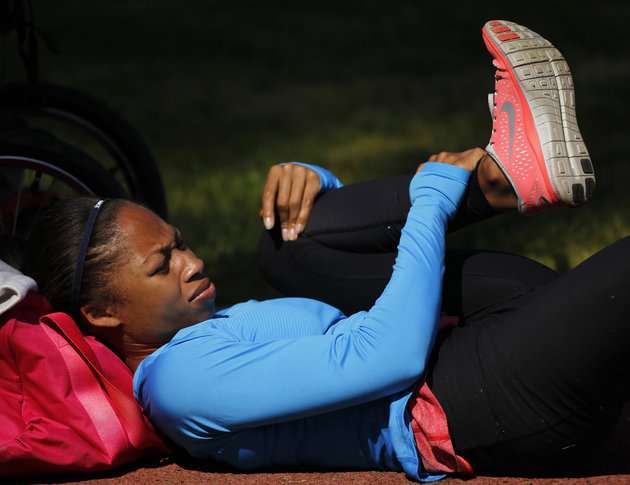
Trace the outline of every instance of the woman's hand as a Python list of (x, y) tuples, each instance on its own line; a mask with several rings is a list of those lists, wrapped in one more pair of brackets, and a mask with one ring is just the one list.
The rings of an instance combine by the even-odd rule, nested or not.
[[(427, 162), (436, 162), (454, 165), (461, 167), (471, 172), (472, 172), (477, 165), (486, 154), (486, 152), (480, 148), (475, 148), (460, 152), (442, 152), (433, 155), (428, 158)], [(422, 162), (418, 167), (417, 172), (423, 167), (426, 162)]]
[(266, 229), (272, 229), (277, 222), (275, 216), (277, 211), (283, 241), (295, 240), (303, 230), (310, 214), (315, 199), (321, 188), (318, 174), (309, 168), (296, 164), (288, 163), (283, 165), (274, 165), (269, 171), (262, 196), (262, 207), (260, 214)]

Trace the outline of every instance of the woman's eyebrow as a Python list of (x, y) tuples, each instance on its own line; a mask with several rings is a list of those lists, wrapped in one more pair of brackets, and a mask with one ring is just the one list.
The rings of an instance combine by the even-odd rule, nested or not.
[(152, 256), (156, 254), (162, 254), (164, 257), (169, 258), (173, 249), (182, 241), (182, 237), (180, 231), (174, 228), (174, 232), (172, 241), (156, 249), (149, 254), (145, 260), (146, 261)]
[(177, 246), (183, 242), (183, 238), (179, 229), (175, 229), (174, 232), (174, 241), (176, 246)]

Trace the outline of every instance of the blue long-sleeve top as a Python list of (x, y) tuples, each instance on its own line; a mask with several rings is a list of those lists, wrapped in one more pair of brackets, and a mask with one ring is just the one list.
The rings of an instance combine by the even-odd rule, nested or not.
[(442, 477), (422, 470), (405, 404), (422, 375), (437, 332), (444, 260), (444, 234), (448, 219), (453, 214), (464, 191), (470, 173), (456, 166), (428, 162), (409, 184), (412, 204), (401, 238), (393, 275), (382, 295), (368, 312), (360, 312), (348, 317), (326, 303), (300, 298), (284, 298), (260, 302), (248, 301), (219, 312), (213, 318), (179, 331), (172, 340), (142, 361), (134, 376), (134, 393), (155, 425), (194, 457), (217, 459), (242, 469), (292, 466), (404, 470), (411, 478), (427, 481)]

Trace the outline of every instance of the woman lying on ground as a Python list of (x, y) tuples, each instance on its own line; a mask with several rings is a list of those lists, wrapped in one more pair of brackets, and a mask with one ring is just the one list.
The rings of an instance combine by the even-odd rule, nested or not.
[[(508, 209), (491, 201), (514, 186), (521, 195), (524, 183), (513, 174), (521, 172), (526, 180), (552, 180), (534, 199), (511, 195), (514, 209), (519, 201), (522, 211), (536, 209), (543, 198), (553, 205), (576, 205), (585, 201), (573, 184), (588, 189), (591, 163), (571, 162), (573, 139), (553, 143), (564, 148), (569, 191), (553, 170), (545, 146), (549, 133), (530, 116), (538, 105), (534, 91), (518, 81), (519, 72), (502, 53), (516, 37), (533, 39), (519, 48), (557, 52), (535, 33), (511, 23), (489, 23), (483, 32), (499, 63), (494, 128), (489, 154), (477, 148), (460, 154), (441, 154), (422, 166), (409, 185), (410, 204), (391, 278), (372, 308), (347, 316), (331, 305), (303, 297), (247, 302), (215, 312), (215, 290), (198, 258), (185, 245), (178, 231), (148, 210), (128, 201), (83, 199), (59, 202), (42, 218), (33, 235), (24, 267), (57, 310), (71, 312), (85, 329), (111, 345), (134, 371), (135, 395), (158, 428), (195, 457), (213, 459), (247, 470), (273, 467), (381, 469), (402, 470), (416, 480), (433, 480), (452, 472), (500, 473), (554, 466), (608, 430), (627, 395), (630, 294), (630, 237), (610, 246), (562, 277), (522, 258), (527, 278), (511, 298), (497, 300), (497, 292), (476, 295), (472, 314), (463, 303), (465, 323), (439, 333), (444, 262), (444, 236), (448, 221), (462, 211), (478, 212), (474, 200), (481, 195), (490, 209)], [(489, 255), (482, 268), (494, 273), (505, 263), (501, 255)], [(500, 113), (508, 102), (517, 108), (508, 127)], [(555, 81), (549, 60), (538, 60), (537, 66)], [(533, 130), (537, 145), (513, 134)], [(323, 188), (334, 177), (319, 168)], [(486, 177), (499, 166), (506, 177)], [(560, 110), (551, 115), (551, 123), (559, 122)], [(567, 134), (580, 136), (575, 125)]]

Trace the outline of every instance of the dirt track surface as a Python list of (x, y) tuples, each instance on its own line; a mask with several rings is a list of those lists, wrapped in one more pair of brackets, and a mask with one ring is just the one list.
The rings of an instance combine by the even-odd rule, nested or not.
[[(102, 477), (76, 482), (52, 482), (48, 481), (35, 483), (77, 483), (95, 485), (180, 484), (257, 485), (339, 484), (360, 485), (408, 485), (412, 483), (402, 473), (388, 472), (339, 472), (305, 473), (262, 473), (250, 474), (220, 473), (186, 469), (174, 463), (170, 463), (156, 468), (140, 468), (120, 476)], [(443, 485), (595, 485), (603, 484), (620, 485), (630, 484), (630, 469), (625, 474), (599, 475), (576, 477), (533, 478), (513, 477), (477, 477), (470, 479), (448, 478), (436, 483)]]
[[(127, 485), (150, 484), (191, 484), (278, 485), (301, 485), (316, 484), (320, 485), (335, 484), (364, 485), (408, 485), (413, 483), (406, 479), (404, 474), (391, 472), (348, 472), (314, 473), (241, 474), (193, 472), (174, 466), (169, 465), (156, 470), (139, 470), (121, 477), (105, 479), (96, 479), (78, 483)], [(630, 475), (598, 476), (577, 478), (523, 478), (501, 477), (479, 477), (469, 480), (450, 478), (437, 482), (441, 485), (584, 485), (596, 485), (600, 484), (625, 485), (630, 484)]]

